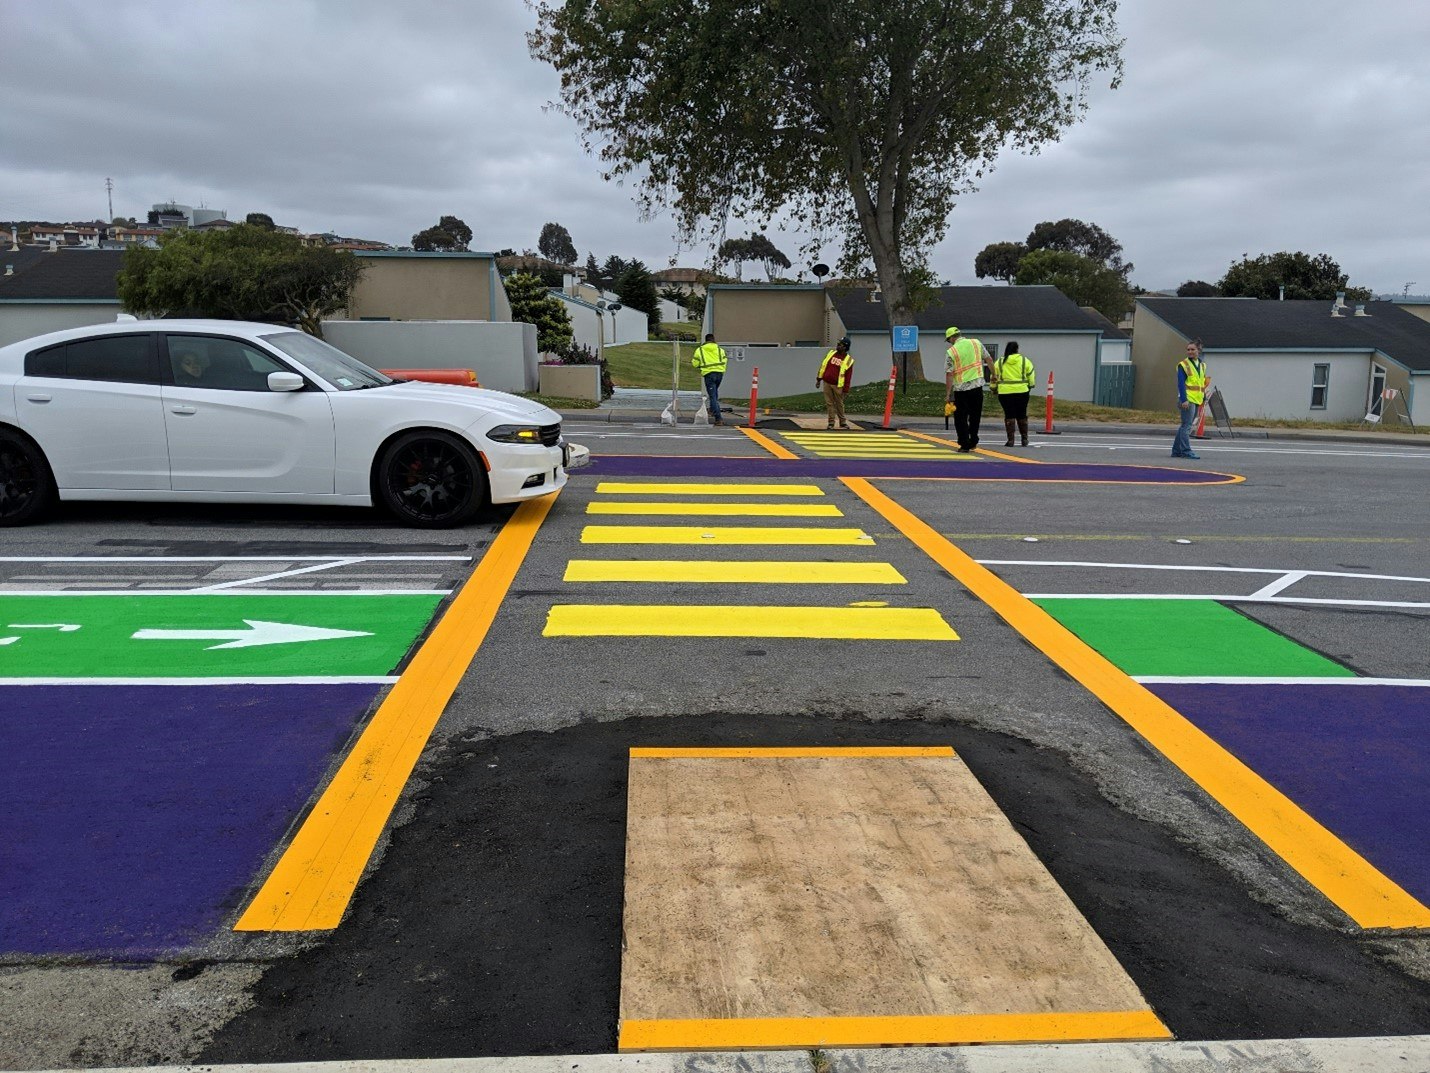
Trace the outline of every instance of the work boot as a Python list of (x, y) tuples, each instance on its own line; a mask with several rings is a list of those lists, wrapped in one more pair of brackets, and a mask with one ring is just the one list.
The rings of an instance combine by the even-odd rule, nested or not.
[(1007, 438), (1004, 447), (1010, 447), (1014, 446), (1014, 437), (1015, 421), (1011, 419), (1005, 419), (1005, 426)]
[(1019, 418), (1016, 423), (1021, 436), (1021, 446), (1029, 446), (1029, 437), (1028, 422), (1026, 418)]

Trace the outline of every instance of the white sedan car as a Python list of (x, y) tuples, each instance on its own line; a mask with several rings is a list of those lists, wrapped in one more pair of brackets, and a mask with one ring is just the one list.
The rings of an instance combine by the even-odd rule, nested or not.
[(383, 505), (407, 525), (448, 527), (468, 520), (487, 503), (509, 503), (550, 494), (564, 486), (571, 447), (563, 442), (559, 414), (542, 405), (509, 394), (476, 388), (394, 380), (310, 335), (270, 324), (202, 320), (128, 321), (48, 334), (0, 348), (0, 525), (26, 524), (58, 499)]

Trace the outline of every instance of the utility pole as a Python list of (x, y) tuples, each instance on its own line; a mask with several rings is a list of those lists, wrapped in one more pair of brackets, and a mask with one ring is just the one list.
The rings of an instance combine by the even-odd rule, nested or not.
[(107, 223), (112, 222), (114, 217), (112, 198), (113, 182), (112, 178), (106, 177), (105, 182), (106, 189), (108, 196), (108, 204), (109, 214), (106, 220)]

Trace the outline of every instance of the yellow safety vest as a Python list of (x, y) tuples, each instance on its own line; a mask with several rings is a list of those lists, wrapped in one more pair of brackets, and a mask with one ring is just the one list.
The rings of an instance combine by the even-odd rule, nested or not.
[(725, 350), (714, 343), (705, 343), (695, 349), (692, 359), (692, 364), (700, 375), (713, 372), (724, 373), (727, 368), (727, 356)]
[(947, 350), (948, 367), (953, 373), (953, 386), (956, 391), (960, 384), (971, 383), (983, 378), (983, 358), (985, 351), (980, 341), (970, 338), (961, 338)]
[(1204, 389), (1209, 379), (1205, 361), (1198, 360), (1194, 366), (1189, 359), (1184, 359), (1178, 363), (1185, 375), (1185, 381), (1186, 393), (1188, 401), (1195, 405), (1201, 405), (1204, 400)]
[(994, 367), (997, 380), (996, 390), (998, 394), (1026, 393), (1030, 391), (1035, 379), (1035, 370), (1033, 364), (1025, 355), (1020, 353), (1005, 356), (995, 362)]

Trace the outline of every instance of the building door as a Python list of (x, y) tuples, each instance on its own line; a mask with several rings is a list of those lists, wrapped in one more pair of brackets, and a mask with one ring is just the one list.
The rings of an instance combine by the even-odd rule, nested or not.
[(1386, 385), (1386, 371), (1384, 367), (1373, 364), (1367, 408), (1367, 414), (1372, 414), (1378, 417), (1382, 414), (1383, 404), (1383, 395)]

